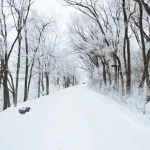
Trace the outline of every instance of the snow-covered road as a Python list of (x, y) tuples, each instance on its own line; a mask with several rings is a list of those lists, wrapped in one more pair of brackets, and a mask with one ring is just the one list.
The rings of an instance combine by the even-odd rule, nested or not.
[(118, 106), (111, 105), (110, 100), (106, 97), (95, 92), (90, 89), (83, 87), (73, 87), (57, 93), (50, 96), (44, 97), (39, 100), (33, 101), (28, 102), (21, 105), (30, 106), (32, 111), (24, 115), (19, 115), (18, 110), (21, 106), (16, 109), (12, 108), (0, 114), (0, 150), (150, 150), (150, 126), (132, 120), (129, 116), (124, 114)]

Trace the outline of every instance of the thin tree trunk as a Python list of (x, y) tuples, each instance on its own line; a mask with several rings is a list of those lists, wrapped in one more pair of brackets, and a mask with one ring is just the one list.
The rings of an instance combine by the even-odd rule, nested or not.
[[(139, 86), (141, 88), (143, 88), (144, 83), (146, 78), (144, 70), (143, 72), (142, 79)], [(149, 66), (150, 54), (150, 49), (147, 54), (147, 66)]]
[(8, 86), (8, 81), (7, 83), (8, 79), (8, 72), (6, 68), (5, 68), (3, 82), (3, 98), (4, 96), (3, 110), (4, 110), (10, 107), (11, 106), (10, 102), (10, 98)]
[(128, 61), (127, 65), (128, 69), (127, 70), (127, 81), (126, 82), (127, 94), (130, 94), (131, 90), (131, 62), (130, 49), (130, 41), (128, 35), (127, 38), (127, 63)]
[(100, 58), (103, 69), (103, 79), (105, 86), (107, 83), (106, 70), (106, 66), (105, 59), (102, 55), (102, 57), (98, 57)]
[(18, 56), (17, 65), (16, 78), (16, 83), (15, 90), (16, 88), (15, 93), (14, 107), (15, 106), (17, 105), (18, 91), (19, 80), (20, 66), (20, 61), (21, 57), (20, 59), (21, 55), (21, 48), (22, 38), (20, 33), (18, 40)]
[(24, 102), (28, 100), (28, 75), (29, 69), (29, 65), (28, 62), (29, 64), (28, 55), (28, 51), (29, 53), (28, 47), (29, 49), (28, 44), (27, 34), (27, 30), (25, 27), (25, 42), (26, 56), (26, 62), (25, 75), (24, 88)]
[(119, 84), (118, 83), (118, 75), (117, 66), (117, 62), (115, 58), (113, 58), (115, 68), (114, 66), (114, 89), (117, 90), (118, 90), (119, 85), (118, 87)]
[(106, 67), (104, 63), (102, 64), (103, 68), (103, 76), (104, 84), (106, 85), (107, 84), (106, 71)]
[[(124, 81), (122, 69), (121, 64), (121, 62), (119, 58), (116, 54), (112, 52), (112, 54), (114, 58), (114, 60), (115, 58), (118, 63), (118, 72), (120, 75), (121, 81), (122, 93), (122, 97), (124, 94)], [(119, 76), (118, 74), (118, 78), (119, 80)]]
[(143, 87), (144, 81), (146, 78), (146, 82), (149, 88), (149, 79), (148, 66), (148, 62), (146, 54), (145, 41), (144, 41), (143, 26), (143, 9), (141, 1), (138, 1), (139, 5), (140, 16), (139, 21), (140, 31), (142, 46), (142, 53), (143, 57), (144, 71), (142, 79), (140, 86), (141, 87)]
[(39, 73), (38, 86), (38, 99), (40, 97), (41, 91), (41, 69), (40, 71), (41, 66), (40, 59), (39, 61)]
[(122, 0), (123, 3), (122, 4), (124, 19), (125, 32), (124, 39), (123, 51), (124, 61), (126, 76), (126, 93), (129, 94), (130, 94), (131, 90), (131, 63), (130, 48), (130, 42), (128, 34), (128, 29), (129, 31), (128, 26), (128, 20), (126, 10), (126, 0)]
[(44, 95), (45, 88), (44, 85), (44, 76), (42, 72), (41, 84), (42, 90), (42, 95)]
[(49, 95), (49, 73), (45, 73), (46, 83), (46, 95)]

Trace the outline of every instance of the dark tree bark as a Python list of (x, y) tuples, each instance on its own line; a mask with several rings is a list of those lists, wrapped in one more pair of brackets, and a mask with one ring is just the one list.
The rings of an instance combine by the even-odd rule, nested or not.
[(150, 8), (147, 3), (143, 0), (133, 0), (135, 1), (142, 4), (145, 10), (150, 17)]
[(46, 72), (45, 74), (46, 82), (46, 95), (49, 95), (49, 73)]
[(24, 30), (25, 34), (25, 46), (26, 56), (26, 60), (25, 64), (26, 62), (25, 69), (25, 73), (24, 88), (24, 102), (28, 100), (28, 80), (29, 66), (29, 57), (28, 59), (29, 55), (29, 51), (28, 42), (27, 30), (26, 25)]
[(6, 68), (4, 72), (3, 85), (3, 98), (4, 96), (3, 110), (4, 110), (10, 107), (11, 106), (10, 103), (9, 88), (8, 87), (8, 72)]
[(38, 86), (38, 99), (40, 97), (41, 91), (41, 68), (40, 70), (41, 66), (41, 63), (39, 59), (39, 69), (38, 67), (39, 71)]
[(44, 85), (44, 74), (42, 73), (41, 77), (41, 81), (42, 93), (44, 95), (45, 88)]
[(103, 56), (99, 56), (103, 69), (103, 79), (105, 86), (107, 84), (107, 80), (106, 71), (106, 66), (105, 57)]
[(6, 16), (4, 12), (4, 0), (1, 0), (1, 9), (2, 19), (0, 23), (1, 25), (1, 34), (3, 38), (4, 42), (4, 47), (5, 47), (4, 51), (4, 55), (1, 57), (3, 57), (2, 60), (2, 64), (0, 64), (4, 66), (0, 66), (2, 67), (0, 68), (4, 70), (1, 70), (1, 75), (3, 75), (3, 83), (2, 81), (3, 87), (3, 96), (4, 100), (3, 105), (3, 110), (4, 110), (11, 106), (10, 103), (10, 98), (8, 84), (8, 54), (7, 39), (7, 31)]
[(17, 106), (17, 104), (18, 92), (19, 80), (20, 67), (21, 53), (21, 49), (22, 37), (20, 32), (18, 40), (18, 56), (17, 65), (16, 69), (17, 67), (16, 76), (16, 80), (15, 93), (14, 106)]
[(140, 87), (143, 87), (144, 81), (146, 79), (147, 86), (149, 87), (149, 78), (148, 65), (148, 61), (146, 53), (145, 40), (144, 41), (143, 26), (143, 9), (141, 1), (138, 1), (139, 6), (139, 10), (140, 14), (139, 21), (140, 34), (141, 38), (142, 48), (143, 61), (144, 67), (144, 71), (141, 83), (140, 82)]
[(117, 66), (116, 68), (119, 68), (117, 69), (118, 71), (117, 70), (118, 74), (117, 72), (118, 76), (117, 74), (118, 78), (119, 80), (119, 73), (120, 75), (121, 83), (122, 91), (122, 95), (126, 94), (125, 93), (124, 88), (124, 81), (122, 69), (121, 64), (121, 62), (118, 56), (113, 52), (112, 51), (112, 56), (115, 60), (116, 58)]
[(124, 34), (124, 40), (123, 51), (124, 63), (126, 75), (126, 93), (129, 94), (130, 94), (131, 90), (131, 63), (130, 48), (130, 42), (128, 32), (129, 32), (128, 21), (129, 18), (127, 17), (126, 6), (126, 0), (122, 0), (122, 6), (123, 10), (124, 22), (125, 29)]

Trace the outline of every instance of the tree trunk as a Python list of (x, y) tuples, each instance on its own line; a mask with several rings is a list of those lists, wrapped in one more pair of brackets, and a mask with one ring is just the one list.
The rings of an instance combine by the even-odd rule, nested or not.
[(42, 90), (42, 95), (44, 95), (45, 88), (44, 85), (44, 76), (42, 72), (41, 84)]
[[(143, 88), (144, 83), (146, 78), (144, 70), (143, 72), (142, 79), (139, 86), (141, 88)], [(150, 49), (147, 54), (147, 66), (149, 66), (150, 54)]]
[(117, 61), (114, 57), (113, 59), (115, 68), (114, 66), (114, 86), (113, 86), (115, 90), (119, 90), (118, 87), (119, 87), (118, 78), (118, 74), (117, 65)]
[(3, 110), (4, 110), (10, 107), (11, 106), (10, 102), (10, 98), (8, 86), (8, 73), (7, 68), (5, 68), (3, 82), (3, 98), (4, 96)]
[(39, 63), (39, 73), (38, 86), (38, 99), (40, 97), (41, 91), (41, 75), (40, 64), (40, 60)]
[(28, 48), (28, 43), (27, 34), (27, 30), (25, 27), (25, 42), (26, 56), (26, 62), (25, 71), (25, 75), (24, 88), (24, 102), (28, 100), (28, 75), (29, 69), (29, 65), (28, 62), (29, 64), (28, 55), (28, 51), (29, 53)]
[(107, 82), (106, 73), (106, 68), (105, 63), (102, 64), (103, 68), (103, 77), (104, 83), (106, 86)]
[(119, 78), (119, 73), (120, 75), (121, 82), (122, 92), (122, 97), (124, 94), (124, 80), (122, 71), (121, 62), (118, 56), (113, 52), (112, 51), (112, 55), (114, 59), (116, 59), (117, 64), (118, 68), (118, 80)]
[(143, 87), (144, 81), (146, 79), (147, 86), (149, 87), (149, 77), (148, 66), (148, 62), (146, 54), (145, 42), (143, 32), (143, 9), (141, 1), (138, 1), (139, 5), (140, 16), (139, 21), (140, 31), (142, 46), (142, 52), (143, 58), (144, 70), (142, 80), (140, 86), (141, 87)]
[(22, 40), (21, 33), (19, 34), (18, 43), (18, 56), (17, 65), (16, 78), (16, 83), (15, 90), (16, 88), (15, 93), (14, 106), (18, 105), (17, 104), (18, 92), (19, 79), (20, 67), (20, 61), (21, 57), (20, 59), (21, 55), (21, 46)]
[(106, 70), (106, 66), (105, 59), (102, 55), (102, 57), (98, 57), (100, 58), (103, 69), (103, 79), (105, 86), (107, 83)]
[(123, 3), (122, 4), (124, 19), (124, 24), (125, 28), (124, 39), (123, 52), (124, 62), (126, 77), (126, 94), (130, 94), (131, 90), (131, 63), (130, 48), (130, 42), (128, 34), (128, 29), (129, 31), (128, 26), (128, 20), (126, 10), (126, 0), (122, 0)]
[(46, 95), (49, 95), (49, 73), (45, 73), (46, 83)]

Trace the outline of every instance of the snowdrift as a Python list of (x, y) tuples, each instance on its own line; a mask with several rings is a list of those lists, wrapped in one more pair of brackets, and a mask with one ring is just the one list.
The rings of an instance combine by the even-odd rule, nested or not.
[[(73, 87), (49, 96), (22, 104), (16, 108), (11, 108), (4, 112), (0, 114), (0, 150), (150, 150), (150, 126), (143, 123), (139, 120), (135, 120), (126, 113), (125, 114), (126, 110), (118, 105), (113, 103), (110, 99), (105, 96), (99, 94), (90, 89), (83, 87)], [(30, 111), (23, 115), (18, 112), (18, 109), (24, 107), (31, 107)]]

